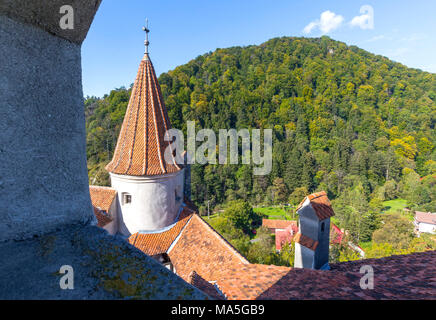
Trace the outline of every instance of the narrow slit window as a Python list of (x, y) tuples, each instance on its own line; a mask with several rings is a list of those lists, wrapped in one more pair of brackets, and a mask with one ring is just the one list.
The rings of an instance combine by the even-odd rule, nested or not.
[(127, 204), (131, 203), (132, 202), (132, 198), (131, 194), (127, 193), (123, 193), (122, 196), (122, 201), (124, 205)]

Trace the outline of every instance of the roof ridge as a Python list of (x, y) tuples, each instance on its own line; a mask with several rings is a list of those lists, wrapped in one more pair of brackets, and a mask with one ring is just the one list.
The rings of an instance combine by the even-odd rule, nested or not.
[[(138, 121), (141, 107), (141, 99), (143, 95), (143, 90), (142, 86), (139, 88), (138, 99), (139, 103), (137, 107), (136, 116), (136, 120), (134, 123), (134, 128), (132, 142), (132, 146), (129, 150), (129, 163), (127, 171), (129, 171), (131, 167), (133, 159), (133, 153), (135, 146), (135, 142), (137, 134)], [(142, 71), (142, 82), (144, 82), (147, 76), (146, 72)], [(147, 89), (144, 90), (145, 92)]]
[(135, 238), (132, 245), (135, 246), (138, 235), (138, 233), (136, 233)]
[(330, 217), (334, 216), (334, 212), (329, 199), (325, 191), (321, 191), (319, 192), (313, 193), (305, 197), (297, 207), (296, 211), (299, 211), (303, 207), (304, 203), (308, 200), (308, 205), (310, 204), (313, 209), (320, 220), (323, 220)]
[(90, 188), (97, 188), (106, 189), (115, 190), (115, 191), (117, 190), (113, 188), (108, 186), (101, 186), (93, 185), (89, 185)]
[(220, 234), (209, 224), (196, 213), (194, 215), (204, 224), (209, 227), (208, 229), (225, 245), (241, 260), (244, 264), (250, 264), (250, 262), (237, 250)]
[(175, 238), (171, 243), (166, 252), (168, 255), (172, 249), (177, 243), (178, 241), (181, 237), (184, 231), (190, 223), (192, 219), (193, 215), (195, 215), (195, 213), (192, 213), (185, 225), (183, 226), (178, 234)]

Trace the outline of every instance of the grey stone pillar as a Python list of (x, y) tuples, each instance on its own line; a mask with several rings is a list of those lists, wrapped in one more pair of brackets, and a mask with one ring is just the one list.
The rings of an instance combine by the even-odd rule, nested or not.
[[(86, 140), (81, 71), (81, 44), (85, 37), (101, 0), (49, 0), (0, 0), (0, 241), (11, 239), (25, 239), (37, 234), (45, 233), (67, 224), (88, 223), (94, 220), (89, 194), (86, 158)], [(62, 30), (59, 23), (62, 16), (59, 9), (64, 5), (70, 5), (74, 10), (74, 29)]]

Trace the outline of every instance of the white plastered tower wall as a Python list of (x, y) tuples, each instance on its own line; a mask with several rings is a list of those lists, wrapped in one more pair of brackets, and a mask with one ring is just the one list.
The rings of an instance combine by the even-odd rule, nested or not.
[[(312, 239), (317, 240), (317, 235), (318, 225), (317, 221), (315, 217), (316, 215), (313, 209), (310, 204), (310, 200), (306, 197), (301, 209), (299, 211), (299, 228), (301, 232)], [(296, 241), (295, 245), (294, 268), (314, 268), (315, 251), (309, 249), (297, 242)]]
[(294, 267), (295, 268), (307, 268), (314, 269), (315, 251), (305, 247), (298, 243), (295, 243)]
[(169, 226), (175, 222), (183, 202), (184, 196), (185, 168), (177, 163), (175, 154), (170, 141), (165, 138), (168, 131), (172, 128), (156, 74), (148, 53), (148, 35), (150, 31), (147, 27), (143, 27), (146, 32), (145, 53), (139, 65), (137, 76), (133, 85), (131, 96), (129, 101), (111, 162), (105, 168), (110, 174), (112, 187), (117, 191), (118, 233), (127, 236), (140, 231), (157, 231)]
[[(118, 233), (128, 236), (139, 231), (149, 231), (162, 229), (174, 223), (177, 217), (183, 203), (184, 185), (184, 169), (175, 173), (162, 175), (148, 176), (137, 176), (121, 175), (110, 173), (112, 187), (117, 191), (118, 213)], [(127, 194), (131, 196), (131, 203), (125, 203), (123, 197)]]
[(113, 200), (108, 213), (112, 220), (113, 221), (109, 223), (102, 228), (109, 232), (109, 234), (114, 235), (118, 232), (119, 227), (118, 226), (118, 211), (117, 213), (118, 207), (117, 202), (117, 198), (116, 196)]

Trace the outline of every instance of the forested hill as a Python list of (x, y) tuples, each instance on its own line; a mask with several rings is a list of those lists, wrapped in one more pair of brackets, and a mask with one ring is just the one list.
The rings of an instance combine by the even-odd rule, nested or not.
[[(274, 129), (273, 170), (269, 176), (254, 177), (249, 165), (194, 165), (192, 176), (192, 198), (201, 207), (209, 200), (212, 207), (232, 199), (245, 199), (254, 204), (296, 202), (304, 193), (323, 189), (328, 191), (330, 198), (353, 210), (367, 210), (369, 203), (401, 196), (406, 198), (412, 206), (428, 210), (435, 210), (436, 136), (435, 130), (436, 110), (436, 75), (407, 67), (388, 59), (328, 38), (296, 38), (284, 37), (270, 40), (258, 46), (234, 47), (205, 54), (158, 77), (173, 126), (185, 130), (187, 121), (195, 120), (198, 126), (212, 129), (253, 127)], [(113, 91), (102, 99), (88, 98), (86, 102), (88, 141), (88, 158), (91, 183), (104, 184), (110, 183), (103, 167), (111, 158), (131, 90), (122, 88)]]

